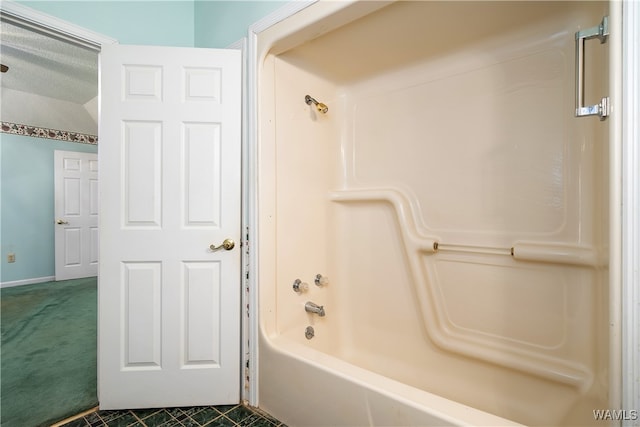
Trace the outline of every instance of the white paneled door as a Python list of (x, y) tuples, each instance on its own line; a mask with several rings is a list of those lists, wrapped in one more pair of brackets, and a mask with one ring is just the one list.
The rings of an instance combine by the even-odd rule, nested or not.
[(98, 264), (98, 163), (97, 154), (55, 150), (54, 155), (54, 186), (55, 198), (54, 217), (55, 259), (55, 280), (63, 280), (96, 276)]
[(114, 45), (105, 45), (101, 53), (100, 65), (101, 122), (100, 127), (101, 230), (99, 292), (99, 365), (98, 388), (101, 409), (187, 406), (238, 403), (240, 398), (240, 272), (241, 58), (240, 51), (204, 49)]

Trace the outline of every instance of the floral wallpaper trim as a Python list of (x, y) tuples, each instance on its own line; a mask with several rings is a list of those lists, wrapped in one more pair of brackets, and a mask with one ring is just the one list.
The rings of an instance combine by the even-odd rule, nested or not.
[(94, 135), (84, 134), (76, 132), (64, 131), (45, 128), (6, 122), (1, 122), (1, 133), (7, 133), (42, 138), (58, 140), (77, 143), (97, 145), (98, 141), (98, 137)]

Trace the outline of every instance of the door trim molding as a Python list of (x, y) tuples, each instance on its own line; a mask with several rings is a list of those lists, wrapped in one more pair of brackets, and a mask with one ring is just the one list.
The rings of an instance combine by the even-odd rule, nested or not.
[(3, 1), (0, 5), (0, 15), (3, 19), (38, 31), (58, 38), (62, 38), (73, 43), (86, 47), (98, 52), (100, 51), (102, 45), (109, 44), (116, 44), (117, 40), (107, 36), (90, 30), (61, 19), (12, 1)]
[[(640, 124), (637, 118), (640, 116), (640, 85), (636, 77), (640, 74), (640, 3), (633, 1), (624, 1), (622, 5), (622, 94), (622, 170), (622, 281), (622, 329), (621, 333), (622, 345), (622, 409), (640, 410), (640, 344), (640, 190), (640, 148), (637, 144), (640, 140)], [(624, 420), (623, 426), (640, 426), (639, 420)]]
[(243, 203), (245, 207), (243, 214), (243, 230), (246, 230), (246, 237), (249, 242), (246, 257), (243, 261), (243, 278), (248, 278), (246, 288), (242, 295), (242, 307), (249, 307), (249, 318), (243, 316), (243, 331), (248, 331), (248, 336), (243, 338), (242, 362), (248, 382), (242, 390), (242, 399), (252, 406), (259, 407), (258, 391), (259, 387), (259, 346), (260, 322), (259, 318), (258, 253), (258, 161), (258, 129), (257, 110), (258, 105), (257, 92), (257, 72), (260, 60), (257, 45), (258, 35), (272, 26), (293, 15), (318, 1), (319, 0), (295, 0), (288, 3), (249, 26), (246, 47), (246, 78), (245, 97), (246, 113), (243, 117), (247, 123), (242, 126), (247, 129), (243, 154)]

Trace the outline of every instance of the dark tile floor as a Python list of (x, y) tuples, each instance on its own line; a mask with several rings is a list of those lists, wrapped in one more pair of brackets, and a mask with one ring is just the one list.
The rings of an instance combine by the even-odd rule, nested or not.
[(127, 426), (138, 427), (199, 427), (203, 426), (212, 427), (286, 427), (283, 423), (264, 413), (242, 405), (225, 405), (221, 406), (193, 407), (178, 408), (101, 411), (90, 413), (81, 418), (65, 423), (62, 427), (123, 427)]

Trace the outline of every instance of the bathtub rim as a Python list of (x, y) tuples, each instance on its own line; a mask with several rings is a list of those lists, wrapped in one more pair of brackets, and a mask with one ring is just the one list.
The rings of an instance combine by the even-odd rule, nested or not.
[[(416, 410), (424, 411), (425, 407), (429, 409), (429, 415), (440, 417), (447, 425), (458, 426), (476, 425), (481, 426), (523, 426), (516, 422), (463, 404), (427, 391), (422, 390), (357, 366), (331, 355), (304, 345), (286, 335), (271, 337), (265, 334), (261, 336), (261, 342), (268, 350), (274, 354), (295, 359), (316, 369), (338, 377), (342, 380), (352, 382), (357, 386), (368, 389)], [(455, 419), (451, 414), (456, 414)]]
[[(612, 49), (615, 53), (610, 57), (610, 95), (614, 100), (614, 112), (610, 129), (611, 156), (610, 243), (610, 283), (617, 286), (610, 286), (610, 330), (613, 338), (610, 343), (610, 372), (611, 408), (620, 408), (623, 402), (627, 408), (640, 407), (640, 386), (627, 378), (638, 378), (640, 369), (637, 365), (640, 356), (634, 355), (634, 350), (640, 343), (640, 326), (633, 315), (633, 308), (640, 306), (640, 260), (637, 255), (640, 251), (640, 202), (633, 191), (637, 191), (640, 165), (640, 156), (634, 146), (640, 132), (640, 126), (636, 119), (640, 102), (640, 90), (633, 79), (640, 69), (640, 42), (634, 39), (640, 27), (640, 7), (632, 2), (609, 1), (613, 16), (612, 31), (617, 31), (620, 37), (613, 37)], [(253, 249), (259, 246), (258, 183), (259, 169), (258, 154), (259, 69), (274, 43), (292, 35), (293, 30), (275, 37), (266, 32), (278, 23), (319, 2), (319, 0), (302, 0), (291, 2), (249, 27), (247, 49), (247, 157), (245, 226)], [(248, 319), (249, 342), (260, 343), (262, 339), (269, 340), (260, 315), (258, 283), (262, 275), (259, 269), (258, 254), (254, 249), (246, 262), (251, 273), (247, 281), (249, 291), (248, 301), (251, 307), (258, 307)], [(258, 385), (259, 345), (249, 347), (248, 359), (257, 362), (248, 364), (249, 385), (244, 396), (250, 405), (259, 406)], [(335, 10), (354, 4), (355, 0), (333, 2)], [(621, 52), (625, 45), (624, 64)], [(268, 40), (258, 40), (266, 35)], [(621, 93), (627, 94), (621, 101)]]

